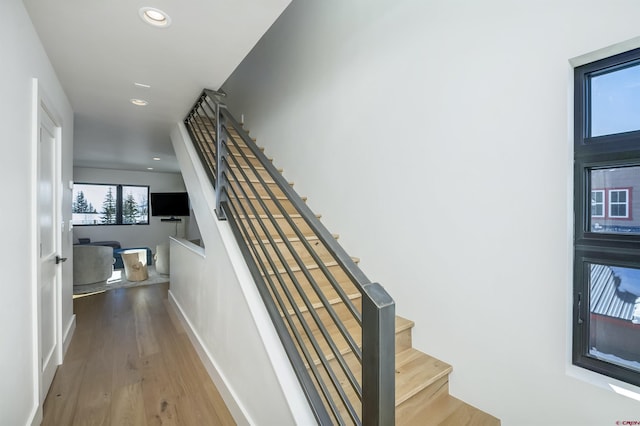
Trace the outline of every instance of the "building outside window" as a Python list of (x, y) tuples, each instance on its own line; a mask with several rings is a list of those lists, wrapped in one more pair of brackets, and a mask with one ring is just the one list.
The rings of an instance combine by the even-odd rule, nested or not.
[(616, 218), (629, 218), (628, 207), (628, 195), (629, 191), (625, 189), (626, 190), (609, 190), (609, 217)]
[(605, 190), (591, 190), (591, 217), (594, 218), (605, 217), (604, 212), (604, 198)]

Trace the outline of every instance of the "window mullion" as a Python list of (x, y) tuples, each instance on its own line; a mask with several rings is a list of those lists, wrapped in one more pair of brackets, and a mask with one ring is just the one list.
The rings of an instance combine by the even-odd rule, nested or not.
[(123, 198), (122, 193), (122, 185), (117, 185), (116, 207), (116, 224), (123, 224), (122, 215)]

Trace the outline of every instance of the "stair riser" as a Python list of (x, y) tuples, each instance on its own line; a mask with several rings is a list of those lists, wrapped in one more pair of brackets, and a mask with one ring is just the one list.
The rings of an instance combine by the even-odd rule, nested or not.
[[(300, 307), (305, 306), (303, 299), (300, 295), (289, 276), (285, 274), (268, 275), (269, 278), (286, 304), (286, 310), (292, 311), (294, 305)], [(330, 301), (340, 299), (338, 292), (334, 288), (326, 279), (319, 275), (319, 271), (311, 271), (312, 278), (316, 279), (317, 286), (326, 299)], [(301, 272), (295, 274), (298, 283), (312, 305), (321, 304), (321, 300), (317, 293), (307, 279), (303, 276)], [(282, 289), (283, 283), (292, 295), (293, 300), (293, 304), (291, 304)], [(353, 289), (345, 294), (350, 297), (361, 295)]]
[[(340, 267), (336, 265), (326, 267), (328, 274), (334, 278), (334, 279), (347, 295), (356, 294), (360, 293)], [(332, 285), (323, 271), (319, 269), (313, 269), (308, 271), (311, 278), (321, 289), (328, 289), (325, 293), (329, 299), (334, 298), (336, 294)], [(305, 289), (310, 288), (309, 280), (305, 274), (301, 271), (294, 271), (293, 275), (295, 278)], [(282, 276), (286, 283), (290, 285), (291, 279), (286, 272), (282, 271), (275, 272)], [(272, 271), (270, 275), (274, 275)]]
[[(329, 301), (331, 307), (339, 318), (347, 320), (346, 319), (353, 317), (349, 309), (341, 299), (333, 299)], [(315, 311), (323, 322), (330, 321), (330, 315), (325, 305), (321, 306), (314, 306)], [(350, 302), (357, 312), (361, 312), (361, 294), (354, 294), (349, 297)], [(305, 307), (299, 306), (306, 318), (310, 318), (310, 314)]]
[[(215, 124), (208, 120), (193, 120), (193, 128), (199, 131), (198, 135), (204, 134), (208, 138), (215, 138), (216, 133), (216, 129)], [(238, 134), (233, 128), (228, 128), (224, 133), (225, 137), (226, 135), (227, 140), (232, 139), (236, 141), (239, 145), (246, 146), (243, 139)]]
[(243, 143), (238, 143), (237, 147), (233, 142), (229, 141), (227, 145), (227, 152), (231, 155), (240, 156), (239, 161), (242, 156), (240, 153), (244, 154), (247, 158), (256, 158), (256, 157), (252, 150), (247, 146)]
[[(264, 167), (264, 166), (258, 158), (246, 156), (246, 158), (236, 154), (234, 156), (235, 160), (231, 158), (226, 159), (229, 165), (234, 167), (239, 166), (241, 167), (245, 165), (250, 166), (248, 165)], [(229, 153), (232, 154), (234, 153)]]
[[(273, 184), (274, 183), (273, 179), (260, 163), (253, 162), (248, 163), (238, 160), (240, 167), (236, 167), (236, 164), (230, 160), (228, 162), (230, 170), (227, 173), (227, 181), (245, 181), (245, 175), (248, 180), (257, 185), (261, 184), (258, 175), (264, 182)], [(216, 161), (215, 148), (205, 148), (203, 153), (205, 157), (210, 161), (211, 165), (215, 165)]]
[[(429, 386), (404, 403), (409, 410), (416, 405), (425, 404), (440, 395), (448, 392), (448, 378), (446, 376)], [(338, 380), (355, 409), (359, 417), (361, 416), (361, 407), (359, 399), (349, 382), (337, 359), (331, 358), (328, 363), (335, 376)], [(362, 383), (361, 373), (362, 368), (360, 363), (352, 352), (345, 352), (342, 356), (358, 383)], [(340, 414), (343, 418), (346, 424), (352, 424), (345, 407), (339, 400), (337, 391), (328, 385), (331, 397), (336, 405), (340, 408)], [(315, 363), (317, 370), (325, 383), (329, 383), (329, 376), (318, 359)], [(397, 424), (406, 424), (402, 423), (397, 422)], [(420, 424), (419, 421), (416, 425)]]
[[(293, 268), (297, 267), (302, 268), (300, 261), (304, 266), (313, 265), (320, 263), (326, 264), (336, 262), (323, 246), (319, 244), (312, 247), (313, 253), (319, 258), (319, 262), (314, 259), (311, 252), (305, 248), (302, 242), (290, 242), (291, 248), (290, 250), (285, 243), (266, 244), (261, 241), (253, 243), (254, 247), (260, 252), (263, 259), (270, 257), (278, 266), (278, 270), (283, 268), (283, 262)], [(295, 258), (297, 255), (298, 259)]]
[(194, 125), (190, 127), (192, 131), (198, 138), (198, 142), (205, 142), (206, 144), (213, 145), (213, 141), (215, 136), (215, 132), (213, 132), (205, 126), (200, 125), (200, 126)]
[[(270, 179), (263, 179), (264, 183), (272, 189), (275, 190), (279, 187), (277, 185), (272, 178), (268, 178)], [(260, 181), (257, 177), (253, 177), (248, 181), (250, 182), (257, 187), (262, 185), (262, 181)], [(239, 176), (237, 182), (244, 184), (246, 182), (248, 182), (241, 176)], [(229, 181), (232, 182), (236, 182), (236, 180), (231, 176), (229, 176)]]
[[(298, 237), (298, 233), (295, 232), (293, 228), (285, 218), (277, 218), (272, 222), (265, 219), (267, 218), (262, 218), (259, 220), (263, 221), (266, 231), (258, 224), (256, 219), (252, 219), (254, 222), (254, 226), (256, 230), (256, 234), (253, 238), (258, 238), (264, 240), (268, 240), (267, 233), (274, 238), (289, 238)], [(313, 233), (303, 218), (292, 218), (293, 223), (303, 237), (313, 235)], [(243, 220), (243, 223), (247, 226), (247, 222)]]
[(448, 376), (445, 376), (435, 382), (398, 406), (396, 408), (396, 424), (404, 424), (402, 425), (413, 424), (417, 425), (424, 424), (426, 419), (415, 418), (414, 414), (420, 411), (421, 408), (437, 399), (438, 397), (449, 394), (449, 385)]
[[(200, 138), (204, 137), (207, 141), (211, 143), (215, 139), (216, 131), (215, 126), (208, 121), (203, 122), (199, 120), (195, 120), (198, 122), (191, 128), (195, 131), (196, 129)], [(239, 146), (248, 149), (243, 139), (238, 134), (235, 130), (231, 129), (227, 129), (226, 135), (230, 145), (232, 144), (231, 139)], [(259, 147), (260, 150), (264, 150), (265, 148)], [(251, 140), (255, 143), (255, 138)]]
[(270, 197), (274, 196), (281, 199), (285, 198), (283, 192), (276, 183), (265, 181), (265, 185), (258, 181), (251, 181), (248, 183), (241, 178), (238, 182), (234, 181), (229, 182), (233, 185), (242, 185), (247, 193), (255, 196), (256, 192), (260, 197)]
[(402, 333), (397, 333), (395, 341), (396, 347), (396, 353), (412, 348), (412, 336), (411, 329), (402, 331)]
[(257, 176), (259, 176), (266, 181), (267, 181), (272, 179), (268, 172), (262, 167), (254, 169), (248, 166), (242, 167), (241, 166), (242, 172), (232, 163), (230, 163), (231, 171), (232, 173), (229, 174), (229, 179), (232, 180), (234, 175), (238, 180), (249, 179), (250, 181), (254, 181), (258, 180)]
[[(345, 354), (350, 351), (350, 347), (342, 335), (332, 323), (328, 323), (326, 328), (340, 354)], [(319, 330), (316, 324), (314, 323), (308, 325), (322, 352), (327, 359), (332, 359), (334, 355), (327, 342), (325, 337)], [(359, 325), (353, 320), (349, 320), (344, 323), (349, 333), (357, 346), (361, 347), (361, 330)], [(406, 334), (410, 334), (411, 330), (401, 330), (396, 333), (395, 345), (397, 349), (402, 349), (400, 346), (402, 341), (406, 341)], [(307, 337), (303, 336), (304, 343), (311, 353), (315, 353)], [(314, 363), (319, 363), (319, 357), (314, 357)], [(302, 329), (299, 325), (298, 328)]]
[(208, 158), (212, 164), (216, 164), (216, 162), (215, 147), (211, 145), (211, 143), (207, 141), (206, 143), (201, 146), (200, 147), (202, 151), (206, 158)]
[[(411, 341), (411, 330), (409, 329), (397, 331), (395, 337), (395, 352), (399, 352), (411, 348), (411, 346), (406, 343)], [(355, 323), (351, 314), (344, 314), (341, 318), (345, 319), (344, 323), (349, 329), (354, 341), (356, 341), (359, 347), (361, 344), (361, 331), (360, 327), (351, 323)], [(331, 334), (341, 352), (347, 350), (348, 346), (342, 335), (336, 330), (336, 335)], [(312, 332), (319, 335), (317, 323), (312, 319), (310, 313), (304, 316)], [(323, 323), (327, 329), (335, 328), (333, 321), (329, 316), (328, 312), (325, 312), (325, 317), (323, 318)], [(330, 352), (326, 350), (325, 354), (328, 356), (332, 356)], [(343, 307), (344, 311), (346, 312), (347, 308)], [(356, 328), (354, 332), (350, 330)], [(319, 339), (323, 339), (323, 337), (319, 337)]]
[[(344, 302), (336, 302), (330, 305), (337, 317), (341, 319), (343, 323), (354, 318)], [(330, 324), (334, 322), (327, 308), (323, 306), (323, 307), (315, 309), (315, 311), (322, 324)], [(314, 331), (317, 329), (317, 325), (314, 320), (310, 312), (307, 309), (302, 315), (305, 321), (311, 326)], [(361, 312), (361, 298), (350, 299), (357, 312)]]
[[(240, 202), (248, 215), (256, 215), (263, 216), (269, 213), (273, 215), (292, 215), (297, 213), (296, 209), (290, 201), (286, 200), (278, 200), (277, 203), (269, 199), (256, 198), (254, 194), (247, 193), (248, 198), (241, 192), (236, 190), (235, 197), (232, 191), (229, 190), (230, 198), (237, 198)], [(266, 218), (262, 219), (267, 223), (271, 223), (271, 219)]]

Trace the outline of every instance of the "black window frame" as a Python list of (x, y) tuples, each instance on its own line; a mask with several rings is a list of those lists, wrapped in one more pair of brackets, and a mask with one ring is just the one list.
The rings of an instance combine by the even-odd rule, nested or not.
[[(640, 49), (636, 49), (574, 68), (574, 232), (573, 331), (572, 364), (640, 387), (640, 372), (591, 356), (589, 350), (591, 325), (590, 316), (590, 279), (589, 264), (595, 264), (640, 268), (640, 235), (616, 233), (594, 232), (591, 228), (591, 192), (589, 171), (593, 169), (640, 166), (640, 130), (592, 137), (590, 133), (590, 90), (589, 79), (594, 76), (640, 64)], [(631, 204), (627, 207), (631, 215)], [(604, 208), (609, 209), (605, 202)]]
[[(73, 225), (74, 227), (81, 226), (121, 226), (144, 225), (150, 225), (150, 185), (130, 184), (97, 183), (93, 182), (74, 182), (74, 186), (79, 185), (108, 186), (116, 188), (115, 194), (116, 206), (116, 223), (74, 224)], [(126, 223), (123, 220), (123, 205), (124, 201), (123, 196), (123, 188), (126, 187), (146, 188), (147, 194), (147, 218), (146, 222)], [(73, 203), (76, 199), (71, 199)]]

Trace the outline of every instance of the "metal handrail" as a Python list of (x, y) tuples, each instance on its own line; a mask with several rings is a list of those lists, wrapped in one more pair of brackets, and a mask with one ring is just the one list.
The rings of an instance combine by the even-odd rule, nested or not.
[[(345, 374), (349, 382), (361, 399), (361, 391), (360, 387), (335, 343), (324, 326), (308, 297), (302, 289), (290, 266), (286, 261), (282, 252), (276, 249), (275, 254), (285, 269), (294, 286), (303, 300), (304, 305), (308, 310), (323, 337), (330, 347), (331, 352)], [(352, 419), (356, 420), (357, 416), (350, 402), (344, 393), (335, 374), (329, 366), (327, 359), (319, 349), (317, 341), (313, 336), (307, 322), (303, 317), (289, 290), (279, 274), (275, 274), (293, 309), (295, 314), (306, 333), (326, 371), (341, 397)], [(354, 352), (359, 349), (351, 337), (331, 306), (317, 286), (296, 250), (292, 247), (285, 234), (271, 215), (269, 218), (299, 267), (309, 280), (315, 292), (321, 299), (323, 304), (341, 333), (348, 342)], [(254, 185), (250, 183), (247, 175), (240, 167), (236, 158), (230, 157), (251, 189), (263, 211), (269, 211)], [(261, 239), (257, 239), (258, 244), (274, 272), (277, 268), (273, 261), (268, 255), (268, 251)], [(276, 242), (268, 231), (264, 223), (260, 220), (259, 224), (264, 232), (272, 247), (276, 247)], [(243, 186), (239, 186), (241, 198), (248, 199), (250, 195), (245, 190)], [(233, 196), (229, 195), (230, 199), (240, 199), (234, 188), (230, 186)], [(253, 205), (249, 204), (253, 215), (257, 217), (258, 213)], [(243, 232), (245, 241), (251, 238), (248, 232)], [(259, 253), (255, 252), (255, 260), (260, 261)], [(240, 151), (240, 155), (247, 161), (246, 155)], [(231, 167), (227, 167), (227, 172), (233, 174)], [(248, 217), (247, 211), (243, 209), (243, 216)], [(281, 312), (286, 313), (285, 307), (281, 306)], [(252, 236), (258, 233), (253, 229)], [(249, 222), (250, 227), (254, 228), (253, 224)], [(256, 245), (250, 245), (254, 250)], [(328, 400), (330, 395), (325, 395)]]
[[(258, 149), (250, 138), (246, 134), (242, 141), (251, 149), (253, 154), (259, 159), (274, 181), (287, 197), (288, 201), (291, 202), (317, 236), (318, 234), (325, 245), (346, 270), (349, 269), (355, 273), (359, 272), (365, 285), (370, 282), (357, 266), (353, 260), (336, 241), (334, 237), (322, 224), (299, 196), (284, 179), (262, 152)], [(269, 188), (265, 186), (272, 198), (278, 205), (278, 207), (292, 227), (297, 236), (320, 267), (325, 275), (339, 294), (341, 298), (361, 326), (361, 316), (335, 279), (329, 272), (306, 241), (303, 234), (287, 215), (282, 205), (278, 203), (275, 195)], [(231, 115), (225, 110), (228, 120), (235, 126), (240, 126)], [(352, 282), (357, 285), (355, 274), (350, 274)], [(336, 247), (334, 251), (331, 247), (326, 246), (327, 242)], [(335, 254), (337, 250), (341, 251), (342, 257)], [(258, 176), (262, 184), (266, 183)], [(348, 266), (343, 262), (348, 260)], [(358, 358), (360, 358), (359, 349), (358, 351)], [(358, 288), (361, 292), (363, 288)]]
[[(261, 151), (226, 108), (220, 99), (226, 94), (205, 89), (185, 119), (185, 124), (216, 191), (216, 211), (218, 218), (228, 220), (293, 367), (319, 424), (346, 423), (392, 425), (395, 421), (394, 357), (395, 333), (395, 304), (380, 284), (371, 282)], [(361, 349), (319, 285), (320, 277), (341, 300), (351, 318), (361, 327)], [(328, 324), (338, 329), (340, 338), (361, 366), (361, 384), (328, 329)], [(336, 267), (361, 295), (361, 312), (357, 309), (331, 269)], [(285, 202), (292, 207), (317, 238), (313, 246), (296, 221), (288, 212)], [(361, 415), (348, 395), (343, 379), (361, 403)], [(310, 298), (312, 294), (329, 318), (323, 321)], [(337, 266), (326, 266), (317, 249), (317, 244)], [(306, 265), (301, 253), (310, 258), (321, 275), (314, 274)], [(292, 231), (299, 242), (300, 249), (296, 249), (288, 237)], [(287, 200), (281, 201), (272, 184)], [(263, 176), (262, 170), (269, 175), (269, 183)], [(342, 410), (346, 411), (347, 419), (343, 418)], [(320, 346), (328, 346), (327, 352)], [(295, 294), (302, 300), (298, 303)]]
[[(298, 227), (296, 227), (292, 220), (287, 214), (285, 209), (263, 179), (259, 175), (257, 178), (268, 193), (275, 204), (297, 234), (300, 241), (311, 255), (316, 263), (321, 269), (350, 311), (360, 325), (361, 321), (360, 315), (353, 304), (335, 279), (330, 273), (318, 255), (304, 237)], [(322, 292), (316, 291), (319, 297), (338, 327), (341, 333), (347, 341), (359, 360), (361, 359), (361, 352), (354, 340), (350, 337), (338, 319), (335, 312)], [(273, 221), (273, 225), (289, 251), (293, 256), (302, 271), (310, 282), (314, 281), (309, 272), (305, 267), (297, 252), (293, 247), (276, 221)], [(239, 154), (246, 162), (247, 158), (246, 155), (240, 151)], [(264, 211), (268, 210), (262, 201), (258, 200), (262, 206)], [(256, 191), (253, 196), (259, 196)], [(240, 147), (236, 143), (236, 149)], [(249, 185), (253, 188), (253, 184)]]

